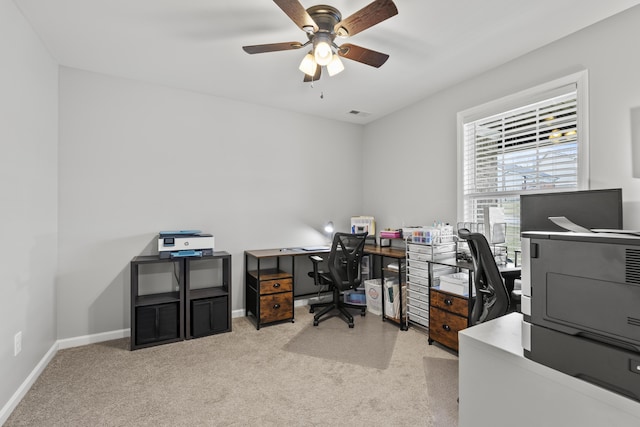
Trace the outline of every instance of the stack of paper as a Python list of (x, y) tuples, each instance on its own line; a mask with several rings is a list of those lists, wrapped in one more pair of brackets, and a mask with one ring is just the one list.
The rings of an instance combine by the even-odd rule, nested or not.
[(504, 217), (504, 210), (500, 207), (484, 207), (484, 213), (485, 235), (489, 242), (494, 244), (506, 242), (506, 225)]
[(468, 295), (469, 291), (469, 274), (462, 272), (447, 275), (443, 275), (439, 277), (440, 286), (440, 290), (454, 293), (462, 295)]

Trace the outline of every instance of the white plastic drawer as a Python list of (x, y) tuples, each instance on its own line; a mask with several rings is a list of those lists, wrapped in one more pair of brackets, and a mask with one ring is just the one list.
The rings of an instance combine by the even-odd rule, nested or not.
[(407, 245), (409, 253), (410, 252), (419, 253), (425, 253), (430, 254), (431, 250), (430, 246), (414, 244), (409, 244)]
[(411, 280), (409, 283), (409, 289), (418, 292), (425, 294), (429, 294), (429, 286), (427, 285), (415, 283)]
[(427, 262), (421, 261), (412, 260), (408, 260), (407, 262), (409, 266), (416, 268), (422, 269), (423, 270), (427, 270), (429, 269), (429, 265)]
[(429, 325), (428, 317), (426, 318), (414, 313), (409, 313), (408, 316), (409, 316), (409, 320), (413, 322), (423, 326), (428, 327)]
[(429, 254), (425, 253), (412, 252), (408, 252), (407, 255), (409, 259), (410, 260), (417, 261), (421, 261), (425, 262), (430, 260), (430, 258)]
[(408, 280), (412, 285), (417, 284), (415, 285), (429, 286), (429, 282), (428, 278), (421, 277), (415, 276), (408, 276)]
[(407, 267), (407, 274), (414, 275), (419, 277), (426, 278), (428, 279), (429, 275), (429, 274), (428, 270), (424, 270), (411, 267)]
[(429, 312), (427, 307), (427, 309), (423, 309), (413, 306), (408, 306), (407, 309), (408, 313), (413, 314), (415, 314), (424, 318), (428, 318), (429, 316)]
[(408, 305), (411, 306), (428, 311), (429, 307), (429, 305), (427, 301), (422, 301), (416, 298), (413, 298), (409, 297), (408, 300)]

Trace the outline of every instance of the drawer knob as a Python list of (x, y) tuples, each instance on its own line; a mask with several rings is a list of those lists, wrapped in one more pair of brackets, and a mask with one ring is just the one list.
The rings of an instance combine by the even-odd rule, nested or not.
[(447, 305), (452, 305), (453, 303), (454, 302), (450, 299), (446, 298), (445, 297), (444, 302)]
[(273, 308), (276, 309), (280, 308), (280, 304), (275, 304), (274, 303)]
[(274, 283), (273, 286), (275, 288), (279, 288), (281, 286), (280, 283)]
[(446, 325), (442, 325), (442, 328), (446, 331), (450, 331), (451, 329), (451, 327), (450, 326), (445, 324)]

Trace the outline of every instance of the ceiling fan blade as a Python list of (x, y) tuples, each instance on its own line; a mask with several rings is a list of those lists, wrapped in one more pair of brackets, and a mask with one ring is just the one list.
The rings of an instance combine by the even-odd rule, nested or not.
[(303, 82), (310, 82), (317, 81), (320, 79), (321, 75), (321, 66), (318, 66), (317, 65), (315, 74), (312, 76), (305, 74), (304, 77)]
[(273, 0), (289, 17), (299, 28), (306, 32), (305, 27), (311, 27), (315, 33), (319, 29), (317, 25), (301, 3), (297, 0)]
[(289, 50), (298, 49), (304, 46), (299, 42), (284, 42), (280, 43), (264, 44), (259, 45), (243, 46), (244, 51), (250, 54), (264, 53), (269, 52)]
[(340, 46), (338, 50), (339, 56), (378, 68), (384, 64), (389, 57), (389, 55), (351, 44), (345, 43)]
[(392, 0), (376, 0), (343, 20), (337, 23), (334, 29), (337, 35), (341, 35), (352, 36), (377, 24), (399, 13)]

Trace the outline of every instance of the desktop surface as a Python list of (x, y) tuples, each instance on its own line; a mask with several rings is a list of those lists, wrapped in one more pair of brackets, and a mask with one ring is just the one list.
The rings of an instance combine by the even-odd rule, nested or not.
[(306, 247), (309, 249), (303, 249), (303, 247), (289, 247), (285, 248), (260, 249), (256, 250), (245, 250), (245, 254), (257, 258), (265, 258), (285, 256), (311, 255), (316, 254), (327, 253), (330, 251), (329, 247), (317, 247), (316, 246), (314, 250), (310, 250), (311, 247)]
[[(330, 252), (330, 246), (303, 246), (298, 247), (275, 248), (269, 249), (247, 250), (246, 249), (245, 254), (256, 258), (264, 258), (286, 256), (309, 255), (326, 253)], [(404, 248), (386, 247), (367, 245), (364, 250), (365, 254), (382, 256), (402, 259), (406, 257), (406, 252)]]

